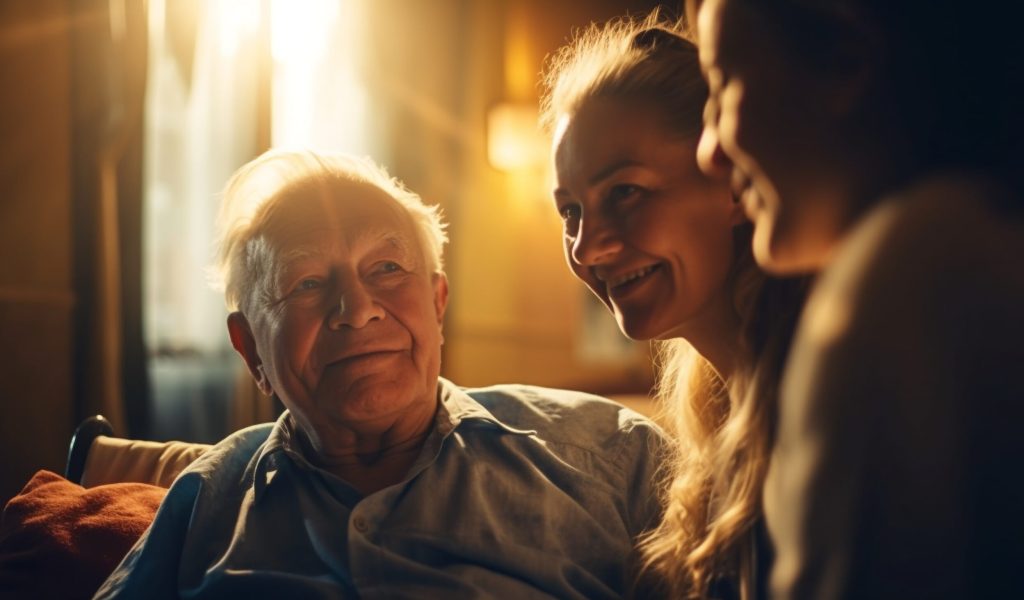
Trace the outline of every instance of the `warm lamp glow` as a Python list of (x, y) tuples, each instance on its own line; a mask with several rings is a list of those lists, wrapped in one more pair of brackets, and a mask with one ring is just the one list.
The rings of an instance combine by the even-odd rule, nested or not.
[(535, 105), (528, 103), (502, 103), (489, 110), (487, 127), (488, 141), (488, 160), (494, 168), (506, 171), (514, 171), (541, 166), (547, 159), (549, 150), (547, 140), (538, 127), (538, 111)]

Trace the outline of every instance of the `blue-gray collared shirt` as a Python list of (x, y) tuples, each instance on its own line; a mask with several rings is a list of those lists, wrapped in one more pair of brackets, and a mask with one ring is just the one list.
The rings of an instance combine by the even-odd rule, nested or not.
[(250, 427), (225, 439), (186, 470), (173, 484), (153, 524), (99, 591), (97, 597), (272, 597), (453, 598), (610, 598), (623, 596), (630, 584), (628, 569), (637, 535), (656, 524), (660, 515), (655, 474), (664, 444), (663, 434), (648, 419), (609, 401), (577, 392), (522, 386), (461, 389), (442, 378), (434, 430), (404, 481), (363, 497), (343, 480), (312, 465), (304, 456), (288, 412), (275, 423)]

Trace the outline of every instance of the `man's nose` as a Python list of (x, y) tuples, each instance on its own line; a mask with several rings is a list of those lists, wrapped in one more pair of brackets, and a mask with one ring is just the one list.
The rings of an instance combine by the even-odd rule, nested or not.
[(710, 121), (706, 122), (697, 146), (697, 162), (699, 167), (704, 174), (713, 179), (723, 181), (728, 181), (731, 173), (732, 162), (722, 149), (716, 123)]
[(345, 326), (357, 329), (361, 328), (373, 321), (383, 319), (385, 315), (385, 311), (372, 293), (362, 282), (346, 286), (338, 298), (337, 302), (328, 315), (328, 326), (332, 329), (339, 329)]
[(580, 221), (579, 229), (571, 247), (571, 257), (574, 262), (584, 266), (593, 266), (606, 262), (622, 249), (623, 245), (614, 222), (606, 217), (599, 215), (590, 215)]

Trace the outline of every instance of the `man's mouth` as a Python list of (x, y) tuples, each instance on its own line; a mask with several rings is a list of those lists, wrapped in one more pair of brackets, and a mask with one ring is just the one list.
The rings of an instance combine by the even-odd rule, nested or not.
[(347, 366), (359, 362), (367, 360), (383, 359), (388, 358), (401, 352), (397, 350), (377, 350), (357, 353), (341, 357), (327, 364), (327, 366), (332, 367)]

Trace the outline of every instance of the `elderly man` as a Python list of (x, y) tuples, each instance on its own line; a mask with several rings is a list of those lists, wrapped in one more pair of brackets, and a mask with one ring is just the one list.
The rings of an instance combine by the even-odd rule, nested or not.
[(225, 439), (176, 479), (152, 526), (100, 590), (98, 597), (127, 596), (249, 597), (508, 597), (607, 598), (621, 596), (630, 584), (629, 561), (636, 536), (655, 523), (659, 515), (654, 475), (663, 437), (649, 421), (606, 400), (579, 393), (523, 386), (462, 389), (438, 376), (447, 284), (440, 255), (446, 238), (439, 214), (368, 161), (306, 153), (269, 153), (242, 168), (227, 185), (224, 199), (220, 264), (228, 306), (230, 338), (261, 390), (280, 399), (288, 409), (276, 423), (250, 427)]

